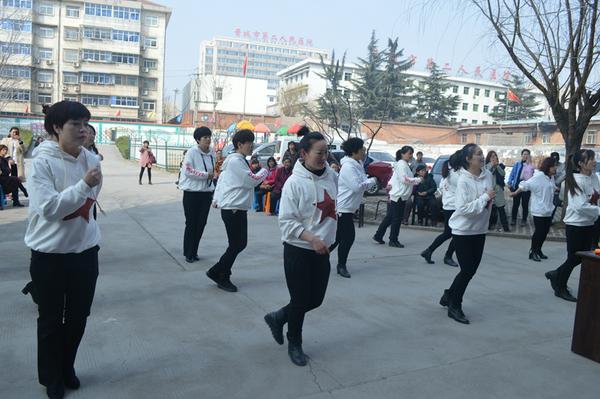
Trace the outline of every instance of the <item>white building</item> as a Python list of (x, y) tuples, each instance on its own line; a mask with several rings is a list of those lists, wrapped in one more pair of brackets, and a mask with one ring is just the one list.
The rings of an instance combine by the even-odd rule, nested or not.
[(89, 108), (94, 118), (114, 118), (149, 121), (162, 121), (166, 29), (171, 13), (170, 9), (150, 1), (106, 0), (94, 0), (87, 2), (80, 0), (59, 1), (55, 0), (2, 0), (0, 34), (0, 51), (4, 56), (0, 73), (3, 78), (13, 77), (11, 84), (0, 86), (0, 108), (5, 113), (40, 113), (43, 104), (49, 104), (65, 99), (82, 102)]
[[(447, 81), (451, 86), (446, 93), (460, 96), (460, 102), (456, 117), (450, 118), (454, 122), (466, 125), (491, 124), (495, 121), (490, 115), (499, 102), (504, 100), (507, 87), (497, 83), (460, 77), (447, 77)], [(290, 66), (277, 74), (280, 80), (280, 94), (285, 93), (283, 98), (278, 98), (278, 103), (269, 109), (271, 114), (278, 114), (285, 105), (285, 101), (291, 100), (304, 103), (313, 102), (325, 93), (328, 87), (328, 82), (321, 76), (324, 72), (319, 59), (307, 59)], [(343, 79), (340, 83), (342, 94), (350, 94), (353, 88), (352, 79), (358, 79), (358, 65), (347, 63), (343, 72)], [(416, 87), (428, 76), (427, 72), (408, 70), (406, 74)], [(536, 96), (545, 119), (550, 119), (550, 112), (545, 98), (540, 92)]]

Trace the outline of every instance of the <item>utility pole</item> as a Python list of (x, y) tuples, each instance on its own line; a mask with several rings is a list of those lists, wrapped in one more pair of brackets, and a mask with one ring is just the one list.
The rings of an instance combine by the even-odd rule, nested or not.
[(193, 74), (194, 78), (193, 91), (194, 101), (193, 122), (193, 126), (196, 126), (198, 123), (198, 117), (200, 97), (200, 86), (201, 82), (200, 77), (200, 71), (199, 67), (195, 74)]
[(176, 88), (175, 90), (174, 88), (174, 101), (173, 106), (174, 106), (173, 110), (175, 115), (173, 116), (176, 117), (177, 117), (178, 113), (177, 106), (177, 95), (179, 91), (180, 90)]

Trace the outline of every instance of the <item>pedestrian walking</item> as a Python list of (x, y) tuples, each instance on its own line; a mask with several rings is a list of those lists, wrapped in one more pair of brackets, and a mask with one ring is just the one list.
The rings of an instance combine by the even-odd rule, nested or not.
[(229, 292), (236, 292), (237, 288), (230, 280), (232, 267), (239, 253), (243, 251), (247, 244), (247, 212), (252, 206), (254, 188), (265, 180), (268, 174), (267, 169), (260, 169), (255, 173), (250, 170), (250, 166), (246, 159), (252, 152), (254, 135), (252, 131), (243, 129), (234, 134), (232, 141), (235, 152), (231, 154), (225, 159), (213, 199), (213, 207), (221, 209), (221, 217), (225, 225), (228, 239), (228, 247), (217, 263), (206, 272), (207, 276), (216, 283), (219, 288)]
[(294, 167), (293, 173), (284, 186), (281, 199), (279, 221), (284, 248), (283, 253), (285, 276), (290, 298), (289, 304), (274, 312), (267, 314), (264, 318), (271, 331), (273, 337), (278, 344), (284, 345), (283, 328), (287, 322), (288, 355), (295, 365), (302, 366), (307, 365), (307, 359), (302, 346), (302, 333), (305, 314), (321, 305), (326, 292), (330, 271), (329, 248), (335, 241), (337, 220), (335, 205), (335, 199), (337, 195), (336, 180), (332, 170), (327, 165), (327, 143), (323, 135), (317, 132), (312, 132), (304, 135), (299, 144), (301, 157)]
[(179, 189), (183, 191), (183, 206), (185, 218), (185, 226), (183, 242), (183, 253), (186, 262), (191, 263), (199, 261), (198, 249), (206, 224), (213, 198), (214, 186), (214, 166), (217, 159), (210, 146), (213, 132), (207, 127), (203, 126), (195, 129), (193, 136), (196, 144), (187, 150), (180, 172)]
[(543, 160), (540, 166), (540, 169), (535, 171), (534, 175), (531, 179), (520, 182), (518, 190), (509, 195), (515, 196), (522, 192), (527, 191), (531, 192), (531, 215), (532, 213), (535, 229), (531, 241), (531, 245), (529, 253), (529, 259), (537, 262), (549, 258), (542, 251), (542, 247), (552, 224), (552, 214), (554, 210), (554, 195), (557, 189), (554, 178), (557, 169), (555, 158), (549, 157)]
[(24, 143), (20, 135), (20, 129), (17, 127), (11, 127), (9, 131), (8, 137), (4, 138), (0, 143), (7, 146), (7, 153), (5, 156), (11, 159), (10, 166), (11, 172), (11, 176), (18, 177), (22, 183), (26, 181), (26, 176), (24, 166), (24, 162), (25, 148)]
[(84, 333), (94, 296), (98, 270), (98, 256), (100, 237), (100, 230), (90, 211), (99, 194), (102, 181), (99, 158), (82, 147), (87, 133), (86, 124), (90, 117), (89, 109), (77, 102), (61, 101), (46, 109), (44, 127), (52, 139), (44, 141), (34, 150), (29, 186), (30, 195), (29, 220), (24, 241), (31, 250), (30, 273), (37, 297), (39, 317), (37, 321), (38, 371), (39, 382), (45, 386), (48, 398), (63, 398), (65, 389), (78, 389), (80, 385), (74, 366), (79, 345)]
[[(21, 190), (25, 197), (28, 197), (28, 192), (17, 175), (12, 175), (11, 162), (12, 158), (6, 158), (8, 152), (8, 148), (5, 144), (0, 144), (0, 185), (5, 194), (12, 193), (12, 199), (13, 207), (21, 207), (25, 206), (19, 201), (19, 190)], [(0, 199), (0, 210), (4, 209), (2, 201)]]
[(505, 165), (499, 162), (498, 154), (494, 151), (489, 151), (486, 156), (486, 168), (492, 175), (496, 195), (493, 202), (490, 217), (489, 230), (495, 229), (499, 218), (502, 227), (498, 227), (498, 231), (510, 232), (507, 215), (505, 210), (506, 202), (504, 191), (505, 191)]
[(152, 185), (151, 177), (151, 172), (152, 166), (156, 163), (156, 159), (149, 145), (149, 141), (143, 141), (143, 146), (139, 149), (140, 155), (140, 159), (139, 163), (141, 168), (139, 175), (139, 185), (142, 185), (142, 178), (145, 170), (147, 170), (148, 180), (148, 184)]
[(337, 222), (336, 241), (330, 250), (335, 249), (339, 244), (338, 255), (337, 274), (346, 278), (350, 278), (351, 276), (347, 269), (347, 259), (351, 248), (355, 239), (354, 215), (360, 206), (365, 191), (378, 182), (374, 177), (368, 178), (364, 170), (363, 161), (366, 151), (364, 147), (364, 141), (359, 138), (356, 137), (347, 139), (341, 146), (345, 154), (341, 161), (341, 167), (338, 180), (337, 208), (338, 224)]
[(449, 317), (460, 323), (469, 324), (469, 320), (465, 316), (462, 309), (463, 296), (470, 281), (476, 273), (482, 258), (492, 203), (495, 196), (491, 174), (485, 169), (483, 152), (479, 146), (471, 143), (463, 147), (460, 157), (461, 167), (457, 184), (455, 202), (456, 209), (450, 218), (449, 225), (452, 230), (453, 237), (460, 270), (449, 289), (445, 290), (440, 302), (441, 306), (447, 306)]
[(598, 205), (599, 193), (595, 188), (591, 176), (596, 167), (595, 154), (592, 150), (582, 149), (569, 156), (565, 182), (568, 194), (568, 202), (564, 220), (567, 244), (567, 258), (563, 264), (556, 269), (545, 273), (545, 277), (549, 280), (555, 295), (567, 301), (576, 302), (577, 300), (570, 292), (567, 286), (568, 280), (574, 268), (581, 263), (581, 258), (575, 254), (579, 251), (590, 251), (592, 244), (594, 225), (600, 214), (600, 209)]
[[(521, 181), (527, 180), (532, 177), (535, 169), (531, 161), (531, 155), (530, 150), (524, 148), (521, 152), (521, 160), (515, 163), (512, 168), (508, 181), (508, 186), (510, 191), (513, 192), (517, 190)], [(521, 226), (525, 226), (527, 224), (527, 220), (529, 208), (530, 192), (523, 192), (513, 197), (513, 202), (511, 214), (511, 225), (516, 225), (516, 221), (518, 216), (519, 206), (522, 206), (522, 217)]]

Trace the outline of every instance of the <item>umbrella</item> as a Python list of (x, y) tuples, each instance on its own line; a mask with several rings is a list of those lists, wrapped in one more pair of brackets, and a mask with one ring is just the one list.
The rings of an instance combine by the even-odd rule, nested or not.
[(226, 132), (229, 133), (234, 133), (236, 130), (236, 124), (235, 122), (233, 123), (227, 128)]
[(281, 126), (277, 131), (276, 134), (281, 135), (287, 135), (287, 131), (288, 127), (284, 125), (285, 126)]
[(238, 130), (242, 130), (246, 129), (249, 130), (254, 131), (255, 129), (254, 125), (250, 122), (246, 120), (241, 120), (243, 121), (238, 122), (236, 127)]
[(259, 123), (254, 127), (254, 131), (258, 133), (270, 133), (270, 129), (264, 124), (263, 123)]
[(296, 123), (291, 126), (291, 127), (287, 129), (287, 133), (297, 134), (299, 130), (303, 127), (305, 126), (298, 123)]

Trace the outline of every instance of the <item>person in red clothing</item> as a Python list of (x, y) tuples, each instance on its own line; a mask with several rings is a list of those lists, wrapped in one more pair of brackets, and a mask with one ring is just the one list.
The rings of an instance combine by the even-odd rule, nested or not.
[(263, 204), (263, 199), (266, 195), (268, 193), (272, 191), (275, 180), (276, 174), (278, 168), (277, 163), (274, 157), (270, 157), (267, 161), (267, 169), (269, 173), (267, 177), (260, 186), (257, 196), (257, 201), (261, 209), (260, 204)]
[(271, 193), (270, 206), (270, 210), (271, 214), (276, 215), (276, 207), (277, 203), (281, 197), (281, 193), (284, 185), (287, 179), (291, 176), (293, 168), (292, 167), (292, 160), (289, 158), (284, 158), (282, 163), (282, 167), (278, 168), (275, 177), (275, 179)]

